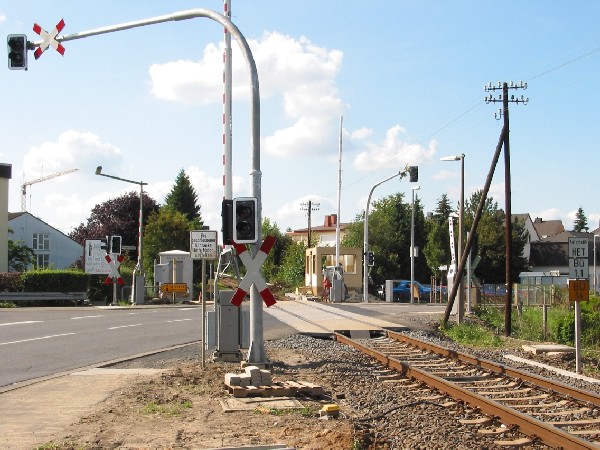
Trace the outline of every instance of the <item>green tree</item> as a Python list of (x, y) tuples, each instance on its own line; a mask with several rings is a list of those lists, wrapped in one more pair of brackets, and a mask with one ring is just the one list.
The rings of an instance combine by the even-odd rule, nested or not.
[(287, 287), (293, 288), (306, 285), (304, 277), (305, 273), (305, 262), (306, 246), (302, 243), (297, 243), (292, 241), (286, 248), (284, 252), (282, 262), (277, 275), (278, 280)]
[(276, 223), (271, 224), (270, 220), (264, 217), (262, 225), (262, 236), (263, 240), (268, 236), (273, 236), (276, 240), (275, 244), (269, 253), (265, 262), (262, 267), (262, 273), (267, 281), (271, 282), (276, 281), (279, 277), (279, 271), (281, 270), (286, 250), (293, 242), (292, 238), (282, 233), (279, 229)]
[[(372, 285), (379, 285), (384, 283), (386, 279), (410, 279), (410, 273), (411, 204), (405, 202), (403, 193), (398, 193), (373, 202), (373, 207), (369, 216), (369, 250), (375, 253), (375, 264), (370, 273)], [(415, 203), (415, 246), (421, 249), (420, 254), (415, 260), (415, 279), (428, 283), (431, 273), (422, 252), (425, 247), (426, 241), (425, 219), (421, 202), (417, 197)], [(342, 242), (343, 246), (362, 247), (364, 236), (364, 211), (346, 228), (346, 234)]]
[(145, 272), (152, 275), (153, 271), (154, 261), (158, 260), (160, 252), (175, 250), (189, 251), (190, 245), (190, 232), (195, 226), (194, 221), (190, 221), (183, 213), (164, 207), (157, 212), (152, 213), (149, 218), (144, 233), (144, 252), (143, 259)]
[(588, 232), (589, 230), (587, 219), (587, 218), (582, 207), (580, 206), (577, 211), (574, 223), (574, 228), (573, 230), (577, 232), (584, 232), (582, 231)]
[(440, 266), (449, 264), (451, 260), (448, 223), (448, 218), (452, 211), (447, 195), (444, 193), (438, 201), (437, 207), (431, 219), (427, 223), (427, 239), (423, 252), (428, 266), (435, 276), (438, 277)]
[[(14, 241), (10, 239), (8, 241), (8, 271), (22, 272), (26, 271), (28, 267), (33, 265), (35, 261), (35, 252), (21, 241)], [(13, 230), (9, 228), (8, 232), (13, 234)]]
[[(482, 258), (474, 274), (483, 282), (488, 283), (505, 283), (506, 261), (505, 230), (505, 214), (503, 210), (499, 209), (497, 204), (492, 197), (486, 198), (477, 230), (478, 249), (477, 254)], [(517, 220), (512, 223), (512, 269), (511, 280), (516, 281), (520, 272), (528, 270), (527, 259), (522, 255), (528, 239), (528, 235), (523, 223)], [(475, 213), (483, 192), (477, 190), (465, 204), (465, 230), (470, 230), (473, 223)]]
[(165, 199), (165, 206), (181, 213), (184, 214), (189, 221), (196, 220), (199, 226), (203, 225), (200, 212), (201, 207), (198, 204), (198, 198), (195, 190), (191, 183), (189, 178), (183, 169), (181, 169), (177, 176), (175, 183), (172, 189), (167, 195)]
[[(127, 245), (137, 245), (139, 234), (139, 216), (140, 202), (139, 193), (131, 192), (94, 206), (86, 224), (82, 223), (68, 235), (83, 246), (86, 239), (99, 239), (107, 236), (116, 235), (122, 236), (122, 244)], [(143, 200), (144, 227), (148, 222), (149, 216), (159, 209), (156, 201), (144, 193)], [(137, 249), (129, 257), (137, 261)]]

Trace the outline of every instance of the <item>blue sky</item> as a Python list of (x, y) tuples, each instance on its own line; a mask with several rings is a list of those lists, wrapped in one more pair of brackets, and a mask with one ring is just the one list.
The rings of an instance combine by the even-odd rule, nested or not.
[[(528, 82), (528, 89), (513, 93), (530, 98), (528, 105), (510, 104), (511, 133), (512, 213), (529, 213), (532, 218), (561, 219), (569, 230), (578, 207), (584, 208), (591, 230), (599, 226), (600, 208), (594, 187), (598, 165), (597, 110), (597, 82), (600, 69), (599, 1), (531, 1), (302, 1), (232, 0), (232, 19), (248, 41), (257, 64), (261, 95), (261, 159), (263, 214), (283, 230), (308, 226), (300, 203), (310, 200), (321, 205), (312, 217), (313, 226), (323, 224), (324, 216), (337, 212), (340, 115), (343, 119), (341, 222), (352, 221), (365, 207), (370, 187), (408, 165), (419, 165), (419, 197), (429, 212), (445, 192), (455, 205), (459, 197), (460, 163), (439, 161), (441, 157), (465, 153), (465, 195), (483, 187), (503, 123), (493, 118), (500, 105), (485, 104), (484, 85), (501, 81)], [(95, 205), (138, 187), (94, 175), (95, 166), (102, 165), (104, 173), (148, 183), (147, 192), (161, 204), (181, 168), (185, 169), (197, 191), (205, 224), (220, 232), (220, 206), (223, 195), (222, 134), (222, 27), (207, 18), (155, 25), (67, 42), (64, 57), (50, 47), (37, 62), (29, 51), (29, 71), (0, 70), (4, 111), (0, 125), (0, 162), (13, 164), (9, 211), (21, 210), (21, 183), (73, 168), (79, 171), (30, 186), (27, 191), (27, 210), (66, 233), (86, 219)], [(25, 33), (32, 42), (40, 38), (31, 30), (35, 21), (49, 32), (62, 17), (66, 23), (63, 35), (199, 8), (223, 12), (222, 1), (12, 1), (0, 0), (0, 29), (4, 34)], [(251, 194), (249, 72), (235, 41), (233, 45), (233, 197)], [(410, 202), (410, 183), (394, 179), (375, 189), (374, 200), (402, 191)], [(500, 159), (490, 193), (502, 208), (504, 204), (504, 165)]]

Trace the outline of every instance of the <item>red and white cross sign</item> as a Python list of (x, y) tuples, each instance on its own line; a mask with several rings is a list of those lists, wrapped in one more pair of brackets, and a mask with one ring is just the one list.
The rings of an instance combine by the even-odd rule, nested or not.
[(36, 23), (34, 24), (33, 29), (34, 32), (40, 35), (43, 41), (34, 53), (36, 61), (48, 47), (51, 46), (57, 50), (60, 54), (64, 56), (65, 48), (56, 40), (56, 36), (61, 32), (65, 25), (64, 19), (61, 19), (54, 29), (49, 33), (42, 29), (41, 26)]
[(242, 279), (239, 286), (230, 302), (239, 308), (253, 283), (257, 287), (263, 300), (268, 307), (273, 305), (277, 302), (266, 284), (260, 270), (266, 259), (268, 254), (277, 240), (271, 236), (267, 236), (261, 246), (254, 259), (252, 259), (245, 245), (234, 243), (234, 247), (247, 270), (246, 274)]
[(113, 278), (116, 278), (116, 282), (121, 285), (123, 285), (124, 281), (119, 272), (119, 267), (124, 258), (124, 255), (118, 255), (114, 262), (108, 253), (105, 258), (109, 265), (110, 273), (105, 280), (103, 284), (110, 284), (113, 282)]

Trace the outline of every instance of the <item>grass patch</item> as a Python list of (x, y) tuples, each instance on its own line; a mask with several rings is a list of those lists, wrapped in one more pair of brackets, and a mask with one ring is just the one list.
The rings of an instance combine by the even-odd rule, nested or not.
[(16, 308), (17, 306), (17, 305), (11, 302), (0, 302), (0, 308)]
[(149, 403), (141, 410), (145, 414), (165, 415), (170, 416), (179, 416), (183, 410), (192, 408), (192, 402), (188, 400), (185, 400), (180, 403), (170, 404), (158, 404), (154, 402)]
[(253, 411), (257, 414), (266, 414), (278, 416), (289, 415), (299, 415), (303, 417), (310, 417), (315, 414), (309, 407), (297, 408), (287, 408), (283, 409), (279, 408), (270, 408), (260, 405)]
[(478, 347), (500, 347), (503, 343), (501, 338), (496, 334), (488, 329), (480, 325), (471, 323), (465, 323), (458, 325), (452, 325), (449, 327), (441, 330), (444, 334), (460, 344)]

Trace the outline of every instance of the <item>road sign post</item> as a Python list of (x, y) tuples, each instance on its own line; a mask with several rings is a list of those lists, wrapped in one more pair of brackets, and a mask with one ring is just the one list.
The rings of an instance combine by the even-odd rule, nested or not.
[(576, 358), (576, 373), (582, 373), (581, 342), (581, 336), (582, 332), (581, 327), (581, 310), (580, 301), (589, 301), (589, 263), (588, 238), (568, 237), (568, 244), (569, 266), (569, 300), (575, 302), (575, 336)]

